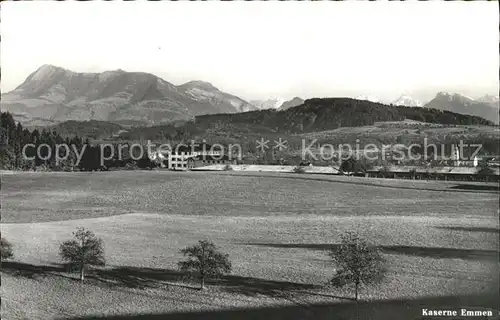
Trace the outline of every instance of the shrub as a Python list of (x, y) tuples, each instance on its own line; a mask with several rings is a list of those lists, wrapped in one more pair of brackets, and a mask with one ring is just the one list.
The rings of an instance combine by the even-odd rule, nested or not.
[(177, 263), (181, 272), (191, 275), (194, 274), (199, 276), (200, 282), (200, 289), (204, 289), (205, 279), (217, 277), (231, 272), (232, 268), (231, 262), (229, 261), (228, 254), (222, 253), (212, 242), (203, 240), (205, 241), (198, 241), (198, 243), (192, 246), (185, 248), (180, 251), (183, 255), (188, 257), (188, 259)]
[(495, 173), (493, 169), (486, 165), (487, 166), (482, 166), (477, 168), (477, 174), (481, 176), (486, 176), (493, 175)]
[(3, 237), (1, 237), (0, 240), (1, 260), (9, 259), (13, 257), (14, 256), (13, 251), (12, 244)]
[(48, 172), (52, 171), (49, 166), (45, 165), (46, 164), (42, 164), (36, 167), (36, 171), (43, 172)]
[(223, 171), (232, 171), (233, 169), (231, 165), (230, 164), (226, 164), (223, 169)]
[(137, 170), (138, 168), (137, 164), (135, 163), (129, 162), (125, 164), (124, 169), (125, 170)]

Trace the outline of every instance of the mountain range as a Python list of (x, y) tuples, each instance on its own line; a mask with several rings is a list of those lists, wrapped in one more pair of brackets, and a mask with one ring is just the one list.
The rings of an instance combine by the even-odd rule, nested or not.
[(360, 95), (355, 98), (355, 99), (360, 100), (364, 100), (377, 103), (382, 103), (390, 105), (390, 104), (398, 106), (399, 105), (406, 106), (419, 107), (423, 106), (423, 103), (419, 100), (404, 94), (403, 94), (394, 100), (387, 100), (381, 99), (374, 95)]
[(477, 99), (454, 93), (439, 92), (434, 99), (433, 99), (424, 106), (427, 108), (431, 108), (445, 111), (449, 111), (462, 114), (478, 116), (498, 124), (499, 122), (499, 111), (498, 96), (487, 95)]
[(495, 95), (485, 95), (476, 100), (480, 102), (487, 103), (494, 106), (498, 106), (500, 98), (499, 95), (493, 96)]
[(279, 97), (272, 97), (265, 100), (250, 100), (249, 102), (253, 105), (259, 110), (274, 109), (278, 109), (285, 101), (285, 100)]
[(396, 105), (400, 105), (414, 107), (420, 107), (423, 105), (422, 102), (407, 95), (401, 95), (399, 98), (391, 102), (391, 104)]
[(122, 70), (108, 71), (101, 73), (78, 73), (52, 65), (44, 65), (28, 76), (23, 83), (12, 91), (2, 95), (2, 110), (11, 112), (16, 119), (24, 124), (35, 125), (46, 125), (71, 120), (98, 120), (126, 124), (138, 124), (147, 125), (170, 122), (177, 120), (188, 120), (199, 114), (229, 113), (257, 110), (253, 105), (233, 95), (221, 91), (209, 83), (201, 81), (193, 81), (176, 86), (152, 74), (139, 72), (127, 72)]
[[(229, 114), (213, 114), (196, 116), (194, 121), (189, 121), (177, 126), (169, 124), (156, 126), (132, 128), (123, 132), (119, 136), (121, 140), (132, 141), (143, 140), (174, 140), (179, 138), (180, 132), (183, 139), (199, 140), (201, 136), (209, 143), (253, 143), (260, 138), (265, 137), (272, 139), (277, 136), (291, 138), (304, 133), (317, 133), (320, 138), (325, 131), (353, 127), (371, 126), (380, 122), (407, 122), (411, 120), (421, 123), (444, 125), (479, 125), (492, 126), (491, 122), (479, 117), (432, 109), (401, 106), (394, 106), (349, 98), (315, 98), (305, 100), (302, 105), (284, 110), (270, 109), (249, 112)], [(359, 138), (363, 139), (363, 134), (356, 130)], [(415, 134), (414, 139), (422, 139), (421, 135)]]
[(375, 96), (366, 96), (362, 95), (355, 98), (358, 100), (364, 100), (372, 102), (390, 104), (396, 106), (422, 107), (436, 109), (444, 111), (449, 111), (457, 113), (482, 117), (495, 123), (499, 123), (499, 97), (492, 95), (486, 95), (476, 99), (456, 93), (439, 92), (432, 100), (424, 104), (419, 100), (404, 94), (392, 101), (383, 101)]
[(395, 121), (412, 120), (442, 124), (472, 124), (488, 125), (492, 122), (477, 116), (461, 114), (449, 111), (444, 111), (433, 109), (402, 106), (390, 106), (385, 104), (349, 98), (314, 98), (305, 100), (302, 105), (282, 111), (272, 109), (243, 113), (202, 115), (196, 117), (196, 127), (210, 126), (214, 123), (239, 126), (248, 125), (266, 126), (270, 131), (282, 131), (294, 133), (312, 132), (335, 129), (341, 127), (353, 127), (370, 125), (380, 121)]
[[(14, 118), (26, 126), (48, 126), (71, 120), (88, 120), (107, 121), (128, 126), (139, 126), (156, 125), (188, 120), (200, 115), (213, 114), (227, 114), (270, 109), (280, 111), (303, 105), (306, 101), (298, 97), (288, 100), (276, 97), (265, 100), (253, 100), (248, 102), (234, 95), (221, 91), (210, 83), (202, 81), (191, 81), (177, 86), (153, 74), (140, 72), (128, 72), (121, 70), (108, 71), (100, 73), (79, 73), (51, 65), (44, 65), (28, 76), (23, 83), (13, 90), (1, 96), (2, 111), (7, 111), (13, 114)], [(407, 95), (401, 95), (398, 99), (384, 104), (396, 106), (423, 107), (482, 117), (495, 123), (499, 122), (498, 96), (487, 95), (475, 100), (460, 94), (440, 92), (432, 100), (425, 104)], [(355, 100), (382, 103), (376, 96), (366, 96), (360, 95)]]

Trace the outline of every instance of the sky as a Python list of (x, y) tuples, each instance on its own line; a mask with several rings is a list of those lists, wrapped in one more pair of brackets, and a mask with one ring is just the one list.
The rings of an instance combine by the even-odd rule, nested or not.
[(22, 83), (28, 75), (44, 64), (51, 64), (79, 72), (100, 72), (119, 69), (152, 73), (176, 85), (192, 80), (208, 81), (220, 89), (248, 100), (263, 99), (276, 96), (288, 99), (298, 96), (302, 98), (371, 95), (390, 101), (404, 93), (419, 98), (435, 95), (437, 91), (459, 92), (473, 97), (488, 94), (498, 94), (499, 58), (498, 19), (498, 5), (496, 1), (450, 2), (387, 1), (365, 2), (352, 1), (342, 2), (210, 2), (149, 2), (143, 1), (121, 2), (72, 2), (30, 1), (26, 2), (3, 2), (1, 8), (1, 90), (6, 93)]

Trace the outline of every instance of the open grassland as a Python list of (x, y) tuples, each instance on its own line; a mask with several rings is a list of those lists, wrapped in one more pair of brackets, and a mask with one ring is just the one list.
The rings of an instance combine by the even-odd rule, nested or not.
[(239, 216), (243, 217), (284, 215), (288, 216), (309, 214), (333, 216), (420, 216), (457, 217), (461, 219), (465, 216), (478, 217), (497, 215), (498, 203), (498, 187), (493, 184), (488, 185), (489, 190), (470, 190), (466, 185), (455, 182), (392, 180), (322, 175), (303, 175), (288, 173), (256, 172), (223, 172), (122, 171), (95, 173), (80, 172), (76, 173), (51, 172), (45, 173), (24, 173), (4, 175), (2, 179), (2, 223), (38, 222), (92, 218), (129, 213), (150, 213), (166, 215)]
[[(447, 303), (457, 303), (458, 297), (465, 295), (486, 295), (483, 304), (493, 307), (490, 302), (498, 299), (498, 261), (498, 192), (493, 185), (463, 184), (455, 182), (384, 180), (337, 176), (233, 172), (121, 172), (99, 173), (21, 173), (2, 176), (2, 234), (13, 243), (16, 256), (14, 261), (2, 264), (2, 317), (6, 319), (41, 319), (92, 315), (109, 316), (122, 314), (167, 313), (238, 308), (258, 308), (284, 306), (300, 308), (289, 315), (321, 318), (311, 306), (319, 303), (336, 305), (329, 314), (342, 314), (344, 319), (352, 318), (352, 308), (341, 311), (345, 302), (337, 297), (350, 297), (350, 291), (322, 288), (334, 271), (324, 250), (337, 244), (343, 231), (354, 230), (382, 248), (389, 263), (389, 274), (382, 286), (362, 291), (362, 299), (379, 302), (380, 308), (366, 307), (365, 314), (379, 314), (378, 319), (402, 319), (402, 313), (391, 315), (381, 313), (382, 305), (394, 299), (414, 299), (432, 296), (452, 297)], [(234, 275), (220, 280), (201, 293), (187, 287), (176, 269), (180, 249), (202, 238), (209, 238), (229, 253), (234, 266)], [(61, 270), (58, 243), (71, 237), (71, 233), (78, 225), (88, 228), (104, 239), (108, 266), (95, 272), (83, 285)], [(415, 315), (421, 301), (415, 300), (409, 309), (397, 302), (392, 305)]]

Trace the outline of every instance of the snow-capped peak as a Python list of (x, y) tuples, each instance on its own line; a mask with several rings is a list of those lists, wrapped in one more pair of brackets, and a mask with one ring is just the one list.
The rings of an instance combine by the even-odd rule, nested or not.
[(409, 96), (403, 94), (397, 99), (392, 102), (393, 105), (399, 105), (415, 107), (419, 107), (423, 105), (420, 101)]
[(486, 94), (478, 99), (478, 101), (487, 103), (491, 103), (496, 104), (498, 103), (500, 99), (499, 95), (494, 95)]
[(275, 103), (273, 107), (275, 109), (279, 108), (285, 101), (285, 99), (278, 97), (274, 97)]

